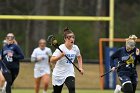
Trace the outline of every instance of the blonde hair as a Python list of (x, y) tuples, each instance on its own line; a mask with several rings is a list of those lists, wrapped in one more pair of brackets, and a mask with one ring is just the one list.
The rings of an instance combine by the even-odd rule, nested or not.
[(126, 40), (126, 46), (132, 46), (130, 47), (134, 48), (136, 43), (137, 37), (136, 35), (130, 35)]
[(137, 40), (137, 36), (135, 35), (131, 35), (130, 34), (129, 39), (131, 39), (135, 41)]

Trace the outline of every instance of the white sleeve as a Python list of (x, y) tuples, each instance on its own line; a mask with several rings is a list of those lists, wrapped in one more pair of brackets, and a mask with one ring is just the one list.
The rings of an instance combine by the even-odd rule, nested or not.
[(36, 52), (35, 48), (31, 56), (32, 57), (37, 57)]
[(80, 51), (77, 45), (76, 46), (76, 56), (80, 56), (80, 54), (81, 56)]
[(52, 52), (50, 48), (49, 48), (47, 52), (49, 56), (52, 56)]
[(52, 56), (59, 56), (61, 54), (60, 50), (56, 49)]

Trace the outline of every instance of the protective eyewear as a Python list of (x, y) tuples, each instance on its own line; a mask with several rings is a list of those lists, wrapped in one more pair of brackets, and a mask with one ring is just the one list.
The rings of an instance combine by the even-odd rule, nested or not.
[(72, 39), (71, 38), (75, 39), (75, 36), (73, 35), (69, 35), (65, 37), (68, 39)]
[(6, 39), (11, 40), (15, 39), (15, 37), (13, 36), (7, 36)]

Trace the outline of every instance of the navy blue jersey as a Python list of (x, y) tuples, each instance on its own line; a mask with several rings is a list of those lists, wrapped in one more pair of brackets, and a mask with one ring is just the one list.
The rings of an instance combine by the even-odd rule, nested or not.
[[(16, 68), (14, 67), (19, 68), (19, 63), (20, 59), (24, 59), (24, 57), (23, 53), (18, 45), (14, 44), (6, 44), (2, 49), (1, 55), (2, 57), (3, 62), (5, 63), (8, 68)], [(9, 52), (13, 54), (13, 56), (12, 57), (8, 56), (8, 54)]]
[(110, 58), (110, 64), (111, 68), (114, 67), (115, 67), (114, 59), (115, 61), (116, 59), (119, 63), (118, 62), (119, 65), (123, 64), (125, 64), (121, 66), (118, 70), (118, 72), (121, 71), (131, 71), (135, 72), (136, 70), (136, 65), (139, 60), (140, 63), (140, 55), (136, 55), (136, 49), (138, 48), (135, 48), (132, 50), (128, 52), (126, 51), (126, 47), (121, 47), (123, 48), (119, 48)]

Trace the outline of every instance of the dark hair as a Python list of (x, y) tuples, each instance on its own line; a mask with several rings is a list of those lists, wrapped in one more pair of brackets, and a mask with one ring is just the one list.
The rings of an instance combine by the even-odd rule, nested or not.
[(64, 30), (64, 38), (68, 37), (67, 36), (67, 34), (73, 33), (74, 34), (67, 26)]

